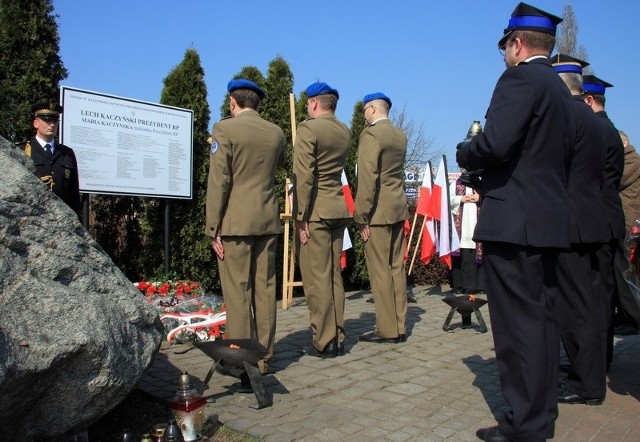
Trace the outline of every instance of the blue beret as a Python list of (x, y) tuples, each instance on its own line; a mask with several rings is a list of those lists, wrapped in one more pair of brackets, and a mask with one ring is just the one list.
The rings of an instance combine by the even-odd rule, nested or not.
[(330, 87), (327, 83), (321, 82), (316, 82), (307, 87), (306, 92), (307, 96), (310, 98), (320, 95), (329, 94), (335, 95), (338, 100), (339, 98), (339, 94), (337, 90)]
[(547, 12), (522, 2), (515, 7), (507, 26), (504, 30), (504, 34), (498, 43), (498, 47), (502, 48), (506, 43), (509, 36), (516, 30), (526, 30), (546, 33), (555, 36), (557, 26), (564, 20)]
[(555, 71), (559, 73), (573, 73), (582, 74), (584, 68), (590, 65), (588, 62), (575, 58), (565, 54), (557, 54), (551, 57), (551, 61)]
[(607, 87), (613, 87), (613, 85), (593, 75), (584, 75), (583, 78), (583, 92), (586, 93), (600, 95), (604, 95)]
[(229, 82), (227, 87), (229, 94), (238, 89), (248, 89), (253, 91), (257, 93), (262, 100), (265, 96), (264, 91), (258, 87), (255, 83), (249, 80), (245, 79), (235, 79), (230, 81)]
[(376, 93), (369, 94), (364, 96), (363, 103), (365, 105), (371, 101), (376, 100), (382, 100), (386, 101), (390, 109), (392, 105), (392, 103), (389, 97), (388, 97), (384, 94), (380, 92), (374, 92)]

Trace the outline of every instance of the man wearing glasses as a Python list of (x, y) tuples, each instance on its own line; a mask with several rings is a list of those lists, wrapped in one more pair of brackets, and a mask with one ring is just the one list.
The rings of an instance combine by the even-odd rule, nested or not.
[(559, 251), (570, 246), (570, 202), (567, 190), (567, 173), (575, 141), (576, 126), (569, 90), (553, 69), (549, 57), (554, 46), (556, 27), (563, 19), (521, 2), (515, 9), (497, 46), (505, 51), (504, 59), (507, 67), (496, 84), (486, 116), (485, 130), (456, 153), (458, 165), (466, 169), (483, 169), (480, 193), (483, 201), (473, 239), (484, 243), (483, 257), (493, 336), (502, 392), (508, 407), (498, 426), (477, 430), (477, 436), (483, 441), (543, 441), (554, 436), (555, 420), (558, 414), (557, 399), (559, 340), (554, 303), (558, 285), (556, 268)]
[(36, 169), (36, 173), (44, 183), (80, 217), (81, 211), (81, 202), (79, 186), (78, 164), (73, 150), (65, 145), (56, 142), (55, 137), (57, 133), (60, 115), (63, 107), (55, 103), (43, 102), (32, 106), (33, 126), (36, 132), (34, 137), (21, 148), (32, 158)]
[(358, 185), (355, 203), (354, 220), (365, 243), (364, 250), (375, 305), (376, 319), (376, 329), (360, 336), (359, 341), (381, 343), (398, 343), (406, 341), (406, 320), (407, 310), (406, 277), (404, 262), (404, 221), (409, 217), (404, 189), (404, 165), (407, 147), (407, 139), (402, 130), (394, 126), (387, 117), (392, 104), (390, 98), (379, 92), (364, 96), (364, 116), (368, 126), (362, 132), (359, 139), (358, 156)]

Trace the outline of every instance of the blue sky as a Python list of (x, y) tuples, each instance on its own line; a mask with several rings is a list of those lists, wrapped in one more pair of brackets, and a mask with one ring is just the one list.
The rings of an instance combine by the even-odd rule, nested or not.
[[(163, 80), (174, 66), (181, 62), (187, 49), (194, 48), (199, 53), (205, 73), (212, 123), (219, 118), (218, 111), (226, 93), (226, 84), (243, 66), (253, 65), (266, 74), (268, 63), (279, 54), (289, 63), (294, 76), (294, 91), (296, 95), (314, 81), (325, 81), (340, 92), (337, 116), (349, 125), (355, 103), (368, 93), (382, 91), (392, 99), (395, 107), (405, 107), (407, 117), (423, 127), (426, 138), (432, 140), (432, 148), (447, 154), (450, 171), (455, 171), (455, 146), (465, 135), (473, 119), (482, 121), (496, 82), (505, 67), (496, 45), (517, 2), (501, 0), (395, 1), (332, 0), (318, 1), (292, 0), (192, 0), (181, 2), (165, 0), (120, 0), (104, 1), (53, 0), (55, 11), (59, 16), (60, 54), (69, 75), (62, 85), (151, 102), (159, 102)], [(618, 128), (626, 131), (633, 144), (640, 146), (640, 123), (637, 105), (640, 101), (639, 74), (640, 64), (636, 51), (640, 36), (640, 3), (636, 0), (571, 0), (579, 27), (578, 40), (586, 49), (595, 75), (615, 85), (607, 93), (607, 111)], [(531, 0), (531, 4), (560, 16), (567, 0)]]

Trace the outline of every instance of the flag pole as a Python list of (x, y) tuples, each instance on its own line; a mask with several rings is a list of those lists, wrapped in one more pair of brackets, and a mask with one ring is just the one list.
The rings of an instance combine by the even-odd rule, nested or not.
[(411, 249), (412, 239), (414, 234), (415, 226), (417, 219), (418, 214), (416, 213), (414, 213), (413, 221), (411, 224), (411, 229), (410, 234), (408, 239), (407, 248), (407, 253), (409, 253), (410, 247)]
[[(297, 232), (295, 226), (295, 219), (291, 210), (291, 204), (289, 204), (289, 190), (288, 187), (285, 191), (285, 205), (288, 205), (293, 227), (291, 249), (289, 261), (287, 280), (287, 293), (286, 295), (287, 301), (286, 305), (292, 301), (293, 295), (294, 276), (295, 272), (294, 268), (295, 262)], [(294, 93), (289, 93), (290, 113), (290, 118), (292, 137), (292, 149), (295, 144), (296, 136), (295, 100)], [(284, 239), (285, 243), (289, 241), (288, 229), (285, 229), (287, 234)], [(286, 221), (288, 227), (289, 221)], [(284, 300), (282, 305), (285, 305)]]
[(411, 275), (413, 267), (416, 257), (418, 249), (418, 245), (420, 244), (424, 230), (427, 219), (427, 217), (425, 216), (419, 232), (418, 238), (412, 259), (408, 271), (408, 275)]

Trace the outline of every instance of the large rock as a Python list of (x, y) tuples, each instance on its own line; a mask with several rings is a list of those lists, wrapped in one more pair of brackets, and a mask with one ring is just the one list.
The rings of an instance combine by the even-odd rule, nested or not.
[(12, 441), (33, 440), (39, 437), (63, 434), (71, 429), (87, 427), (120, 403), (135, 385), (151, 362), (162, 340), (162, 327), (155, 309), (149, 305), (79, 222), (74, 212), (45, 187), (34, 174), (31, 160), (4, 139), (0, 137), (0, 294), (0, 426), (3, 434), (12, 434)]

